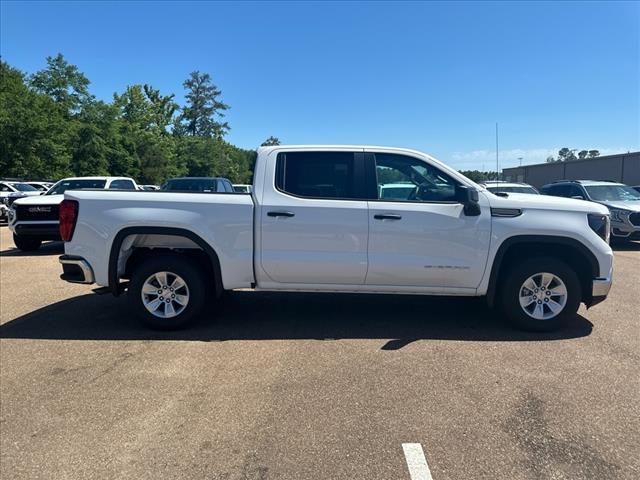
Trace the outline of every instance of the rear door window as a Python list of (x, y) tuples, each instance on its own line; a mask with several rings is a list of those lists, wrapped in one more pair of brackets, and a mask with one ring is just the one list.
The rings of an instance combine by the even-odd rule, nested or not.
[(360, 198), (356, 182), (354, 152), (287, 152), (278, 154), (276, 173), (276, 188), (281, 191), (298, 197), (320, 199), (353, 199)]

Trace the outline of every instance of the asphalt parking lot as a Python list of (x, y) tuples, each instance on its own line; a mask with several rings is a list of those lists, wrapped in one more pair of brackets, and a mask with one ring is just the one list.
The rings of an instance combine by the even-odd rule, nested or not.
[(59, 281), (61, 244), (47, 244), (34, 255), (15, 251), (7, 227), (0, 227), (0, 477), (10, 479), (310, 479), (411, 479), (403, 444), (420, 443), (433, 479), (640, 479), (640, 243), (616, 248), (615, 282), (609, 300), (587, 312), (584, 308), (566, 331), (549, 334), (529, 334), (509, 329), (480, 300), (381, 295), (232, 293), (223, 305), (211, 304), (210, 315), (185, 332), (162, 333), (145, 330), (128, 312), (125, 298), (94, 295), (89, 287)]

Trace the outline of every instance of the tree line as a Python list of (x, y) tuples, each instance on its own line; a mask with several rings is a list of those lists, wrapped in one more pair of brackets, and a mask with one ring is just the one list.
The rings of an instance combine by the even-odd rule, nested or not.
[(567, 147), (562, 147), (558, 152), (557, 158), (553, 156), (547, 157), (546, 162), (549, 163), (558, 162), (579, 160), (589, 158), (594, 158), (600, 156), (600, 151), (595, 149), (588, 150), (570, 149)]
[[(185, 105), (177, 105), (174, 94), (164, 94), (149, 84), (130, 84), (124, 91), (114, 93), (111, 103), (96, 99), (89, 91), (90, 82), (77, 66), (69, 63), (61, 53), (54, 57), (47, 57), (45, 69), (29, 75), (0, 60), (0, 177), (9, 177), (53, 180), (69, 176), (104, 175), (130, 176), (142, 183), (157, 184), (168, 178), (178, 176), (225, 176), (235, 183), (250, 183), (257, 152), (236, 147), (223, 139), (230, 128), (224, 114), (230, 107), (221, 100), (222, 92), (213, 82), (209, 74), (194, 70), (184, 82)], [(270, 145), (281, 143), (277, 138), (271, 137), (264, 142)]]

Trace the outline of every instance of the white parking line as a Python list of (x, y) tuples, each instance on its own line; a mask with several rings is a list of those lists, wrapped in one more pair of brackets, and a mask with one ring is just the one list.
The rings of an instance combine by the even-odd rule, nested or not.
[(403, 443), (402, 446), (407, 464), (411, 480), (433, 480), (422, 447), (420, 443)]

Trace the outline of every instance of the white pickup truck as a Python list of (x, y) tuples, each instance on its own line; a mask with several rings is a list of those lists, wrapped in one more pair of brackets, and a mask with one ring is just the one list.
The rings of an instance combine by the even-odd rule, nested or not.
[[(540, 331), (558, 328), (575, 314), (581, 302), (589, 307), (605, 299), (611, 287), (613, 256), (608, 243), (609, 219), (607, 208), (592, 202), (512, 193), (497, 196), (428, 155), (408, 149), (359, 146), (280, 146), (259, 148), (251, 194), (233, 193), (132, 192), (120, 191), (68, 191), (60, 208), (60, 228), (66, 251), (60, 259), (64, 280), (108, 287), (116, 296), (126, 291), (132, 308), (152, 327), (169, 329), (183, 326), (206, 307), (208, 312), (224, 290), (243, 289), (290, 291), (391, 293), (486, 297), (489, 304), (498, 306), (518, 327)], [(396, 199), (388, 192), (380, 199), (380, 184), (411, 183), (415, 186), (409, 194), (402, 189)]]

